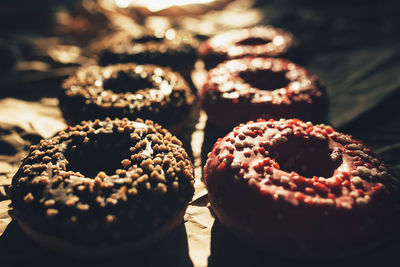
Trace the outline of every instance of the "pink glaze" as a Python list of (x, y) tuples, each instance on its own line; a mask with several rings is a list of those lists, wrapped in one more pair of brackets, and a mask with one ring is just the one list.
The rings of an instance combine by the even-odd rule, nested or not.
[(243, 58), (225, 62), (210, 70), (207, 80), (199, 94), (201, 104), (207, 113), (209, 120), (215, 125), (225, 128), (231, 128), (241, 123), (260, 118), (268, 119), (291, 118), (299, 118), (306, 121), (323, 122), (326, 118), (328, 106), (325, 90), (316, 77), (312, 75), (304, 68), (284, 59), (268, 58)]
[(233, 30), (217, 35), (202, 43), (198, 50), (198, 55), (205, 63), (206, 68), (209, 69), (213, 68), (223, 61), (233, 59), (249, 56), (254, 57), (258, 56), (269, 57), (285, 57), (294, 45), (294, 40), (292, 35), (278, 28), (270, 26), (257, 26), (252, 28), (238, 29)]
[[(212, 151), (209, 155), (204, 171), (211, 205), (218, 219), (229, 229), (247, 241), (265, 249), (298, 257), (312, 257), (333, 258), (364, 249), (372, 244), (376, 244), (398, 232), (399, 212), (395, 205), (400, 182), (370, 148), (350, 136), (336, 132), (329, 125), (313, 125), (296, 119), (271, 121), (260, 120), (236, 127), (231, 133), (216, 142)], [(295, 251), (285, 252), (288, 247)]]

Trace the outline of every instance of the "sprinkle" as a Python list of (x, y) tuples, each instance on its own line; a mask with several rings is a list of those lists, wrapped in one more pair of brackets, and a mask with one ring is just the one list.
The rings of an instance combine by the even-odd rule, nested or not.
[(27, 203), (29, 203), (33, 201), (34, 199), (34, 195), (33, 197), (32, 193), (28, 193), (24, 198), (24, 201)]
[(280, 180), (280, 182), (285, 184), (290, 182), (290, 178), (286, 176), (282, 176)]
[(78, 203), (76, 206), (77, 209), (82, 211), (86, 211), (89, 210), (89, 206), (88, 204), (84, 204)]
[(233, 169), (237, 169), (241, 167), (241, 163), (237, 161), (233, 161), (231, 164), (231, 168)]
[(358, 166), (356, 170), (358, 174), (362, 177), (366, 178), (370, 178), (371, 174), (371, 170), (363, 166)]
[(53, 206), (56, 202), (55, 201), (54, 199), (48, 199), (50, 200), (46, 200), (44, 203), (44, 206), (49, 207)]
[(329, 192), (328, 186), (327, 188), (323, 183), (317, 182), (314, 186), (316, 187), (314, 188), (320, 192), (320, 193), (324, 193), (325, 194)]
[(55, 216), (60, 212), (56, 209), (50, 208), (51, 209), (47, 209), (46, 212), (47, 216), (51, 217)]
[(226, 165), (223, 161), (222, 163), (220, 163), (216, 169), (217, 169), (217, 171), (221, 172), (225, 170), (226, 169)]
[(114, 215), (108, 214), (106, 217), (106, 222), (108, 223), (112, 223), (116, 221), (116, 216)]
[(363, 184), (363, 180), (358, 176), (356, 176), (352, 178), (351, 181), (354, 185), (358, 186), (362, 186)]
[(362, 207), (366, 206), (368, 203), (368, 201), (364, 198), (360, 197), (356, 199), (356, 204)]
[(131, 164), (131, 161), (127, 159), (125, 159), (121, 161), (121, 165), (122, 164), (124, 168), (128, 168)]

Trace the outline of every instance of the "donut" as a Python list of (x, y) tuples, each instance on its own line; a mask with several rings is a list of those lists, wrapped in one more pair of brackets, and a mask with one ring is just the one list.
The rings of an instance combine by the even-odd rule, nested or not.
[(73, 125), (85, 120), (103, 119), (107, 117), (116, 118), (126, 117), (130, 119), (142, 118), (152, 120), (161, 124), (175, 134), (182, 130), (195, 100), (195, 96), (191, 92), (189, 87), (182, 77), (169, 69), (152, 65), (140, 65), (132, 63), (104, 66), (93, 66), (83, 67), (63, 82), (60, 97), (60, 106), (67, 121)]
[(150, 30), (142, 30), (140, 34), (134, 34), (126, 32), (118, 32), (104, 38), (99, 42), (99, 64), (102, 65), (131, 62), (141, 64), (151, 64), (170, 67), (175, 71), (179, 72), (186, 78), (190, 78), (190, 73), (198, 56), (196, 50), (199, 44), (198, 39), (191, 35), (189, 32), (170, 28), (163, 32), (154, 32)]
[(203, 60), (206, 69), (211, 69), (215, 67), (220, 63), (227, 60), (245, 57), (288, 57), (295, 44), (292, 34), (286, 32), (281, 29), (270, 26), (256, 26), (256, 27), (241, 29), (235, 29), (214, 36), (201, 44), (198, 49), (198, 57)]
[(21, 166), (13, 178), (10, 190), (11, 208), (11, 215), (28, 235), (41, 246), (80, 258), (109, 256), (152, 244), (165, 236), (181, 223), (185, 210), (194, 193), (193, 182), (194, 173), (193, 166), (180, 141), (159, 125), (151, 121), (119, 119), (85, 121), (75, 126), (69, 126), (52, 138), (41, 140), (39, 144), (31, 146), (29, 154), (23, 161)]
[(271, 119), (252, 122), (235, 127), (232, 132), (217, 141), (208, 157), (204, 170), (206, 184), (212, 209), (219, 221), (229, 230), (241, 239), (255, 247), (290, 257), (308, 259), (328, 259), (339, 258), (363, 252), (379, 245), (386, 240), (398, 234), (398, 226), (400, 215), (398, 202), (400, 181), (382, 160), (367, 146), (348, 135), (337, 132), (329, 126), (323, 124), (315, 125), (294, 119), (276, 121)]
[(202, 106), (206, 112), (211, 123), (222, 128), (232, 128), (240, 123), (261, 118), (269, 119), (290, 118), (299, 118), (307, 121), (324, 122), (327, 115), (328, 104), (325, 89), (316, 76), (312, 75), (304, 68), (285, 59), (271, 58), (242, 58), (228, 61), (209, 71), (207, 79), (199, 93), (199, 98)]

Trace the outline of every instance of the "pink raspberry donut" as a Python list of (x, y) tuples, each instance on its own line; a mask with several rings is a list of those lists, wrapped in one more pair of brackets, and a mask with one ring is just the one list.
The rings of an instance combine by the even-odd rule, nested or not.
[(318, 259), (337, 258), (364, 251), (377, 245), (398, 233), (400, 218), (398, 203), (400, 182), (376, 154), (361, 142), (354, 140), (351, 136), (336, 132), (329, 126), (306, 123), (297, 119), (283, 120), (275, 120), (251, 122), (234, 128), (232, 132), (217, 141), (208, 157), (204, 170), (211, 206), (220, 222), (229, 230), (242, 239), (260, 248), (287, 256)]
[(286, 32), (281, 29), (270, 26), (257, 26), (252, 28), (238, 29), (233, 30), (214, 36), (201, 44), (198, 50), (199, 57), (204, 61), (206, 69), (210, 69), (213, 68), (223, 61), (247, 56), (254, 57), (286, 57), (294, 46), (294, 40), (292, 34)]
[(328, 103), (325, 89), (320, 83), (316, 76), (312, 75), (304, 68), (284, 59), (270, 58), (242, 58), (224, 62), (209, 72), (207, 80), (199, 94), (201, 104), (206, 112), (211, 123), (222, 128), (231, 128), (241, 123), (260, 118), (270, 119), (291, 118), (298, 118), (306, 121), (323, 122), (327, 117)]

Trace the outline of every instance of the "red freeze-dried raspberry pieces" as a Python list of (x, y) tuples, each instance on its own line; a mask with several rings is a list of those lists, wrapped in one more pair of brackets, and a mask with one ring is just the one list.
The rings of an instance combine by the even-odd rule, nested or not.
[(356, 166), (360, 166), (364, 164), (364, 162), (359, 160), (360, 161), (355, 161), (354, 164)]
[(333, 200), (337, 199), (336, 198), (336, 197), (333, 193), (329, 193), (328, 192), (327, 197)]
[(219, 164), (216, 169), (217, 171), (221, 172), (225, 170), (226, 170), (227, 167), (225, 163), (223, 162)]
[(330, 127), (326, 127), (325, 130), (330, 134), (334, 132), (334, 130)]
[(334, 179), (330, 179), (326, 181), (326, 185), (331, 188), (336, 188), (340, 187), (341, 184), (343, 180), (340, 178), (338, 177)]
[(296, 192), (295, 197), (296, 199), (302, 202), (304, 202), (306, 196), (302, 193), (300, 192)]
[(306, 187), (305, 190), (306, 193), (311, 195), (315, 194), (315, 189), (310, 187)]
[(264, 166), (263, 162), (260, 162), (253, 167), (256, 171), (257, 172), (261, 173), (264, 172)]
[(375, 186), (374, 187), (373, 189), (376, 191), (380, 191), (383, 187), (382, 184), (378, 184)]
[(265, 167), (267, 168), (265, 169), (267, 174), (273, 174), (273, 168), (271, 166), (267, 166), (269, 167)]
[(253, 138), (255, 138), (257, 136), (258, 132), (256, 131), (252, 131), (248, 132), (248, 135)]
[(341, 184), (346, 187), (350, 187), (351, 186), (351, 182), (350, 184), (349, 180), (346, 180)]
[(265, 166), (270, 165), (271, 161), (272, 160), (268, 157), (264, 159), (263, 162)]
[(257, 148), (253, 148), (252, 150), (255, 155), (257, 155), (259, 152)]
[(344, 171), (341, 173), (343, 178), (348, 179), (350, 178), (350, 174), (347, 172)]
[(298, 185), (304, 186), (307, 185), (307, 181), (306, 181), (307, 179), (301, 176), (294, 176), (293, 178), (293, 182), (297, 184)]
[(278, 124), (277, 129), (281, 131), (285, 129), (287, 127), (283, 125), (279, 125)]
[(229, 162), (232, 162), (234, 158), (235, 157), (231, 154), (227, 154), (229, 155), (226, 155), (225, 159)]
[(329, 188), (325, 185), (322, 183), (319, 182), (314, 185), (314, 186), (317, 191), (321, 193), (326, 194), (329, 192)]

